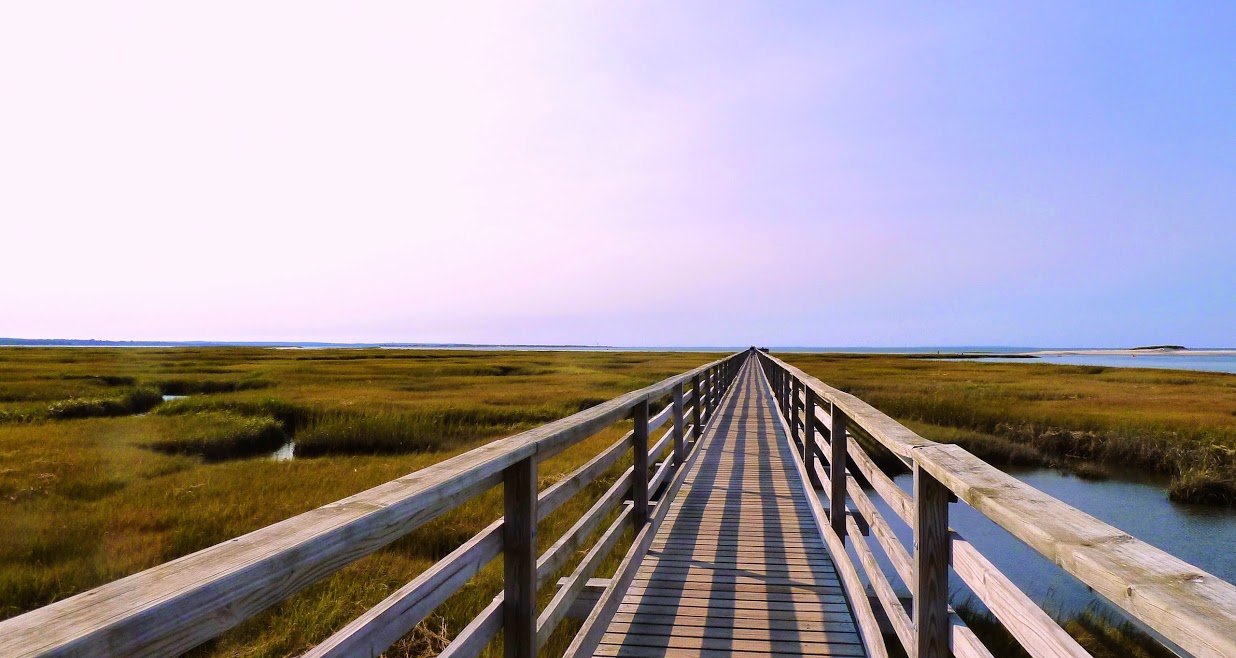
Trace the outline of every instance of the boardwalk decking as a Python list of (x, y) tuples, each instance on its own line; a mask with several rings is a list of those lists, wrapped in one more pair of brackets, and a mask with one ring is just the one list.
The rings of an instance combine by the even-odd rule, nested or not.
[(759, 369), (748, 362), (702, 439), (695, 461), (658, 532), (597, 649), (598, 656), (859, 656), (865, 653), (827, 548), (821, 539), (796, 472), (782, 426)]

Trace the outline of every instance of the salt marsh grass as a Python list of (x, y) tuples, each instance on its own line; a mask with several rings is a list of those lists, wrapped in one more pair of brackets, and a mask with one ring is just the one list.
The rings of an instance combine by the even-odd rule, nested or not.
[[(0, 618), (9, 617), (279, 521), (428, 466), (489, 441), (569, 414), (717, 358), (710, 354), (517, 353), (379, 350), (159, 349), (22, 349), (0, 349), (0, 414), (10, 414), (0, 425), (0, 546)], [(388, 547), (348, 567), (193, 652), (197, 656), (284, 656), (302, 653), (415, 576), (502, 514), (501, 491), (494, 489)], [(387, 655), (428, 656), (491, 600), (501, 587), (501, 561), (492, 564)], [(111, 417), (58, 418), (28, 414), (79, 400), (120, 399), (136, 388), (150, 392), (157, 407)], [(628, 458), (540, 524), (538, 538), (543, 550), (567, 529), (630, 463)], [(549, 486), (617, 439), (630, 425), (626, 421), (538, 465), (542, 487)], [(279, 463), (264, 456), (289, 437), (297, 442), (296, 459)], [(551, 652), (564, 649), (574, 622), (566, 622), (550, 643)], [(176, 391), (192, 397), (159, 403), (159, 394)]]

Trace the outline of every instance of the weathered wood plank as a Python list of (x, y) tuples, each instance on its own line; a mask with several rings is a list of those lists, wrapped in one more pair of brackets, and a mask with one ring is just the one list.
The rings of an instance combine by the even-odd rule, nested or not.
[(913, 562), (909, 553), (901, 543), (899, 539), (856, 481), (850, 479), (847, 487), (851, 498), (862, 514), (866, 517), (869, 528), (876, 538), (885, 554), (889, 559), (902, 582), (908, 584), (913, 583)]
[(669, 637), (644, 635), (636, 633), (624, 636), (625, 640), (622, 644), (603, 644), (597, 648), (596, 655), (624, 655), (622, 654), (607, 654), (607, 647), (612, 646), (616, 649), (638, 646), (670, 648), (677, 654), (678, 650), (705, 649), (724, 651), (735, 651), (758, 652), (767, 654), (788, 653), (801, 656), (862, 656), (862, 645), (850, 643), (839, 643), (817, 644), (789, 641), (750, 640), (729, 638), (705, 638), (674, 636)]
[(686, 596), (722, 600), (786, 601), (804, 603), (833, 603), (842, 593), (840, 586), (817, 592), (789, 591), (785, 592), (772, 591), (768, 588), (754, 585), (724, 588), (718, 587), (716, 582), (694, 582), (675, 583), (658, 580), (642, 581), (636, 578), (626, 593), (632, 597), (645, 596)]
[(951, 632), (948, 616), (948, 567), (950, 560), (950, 539), (948, 529), (949, 492), (946, 487), (916, 464), (914, 475), (914, 579), (912, 583), (915, 638), (913, 655), (917, 658), (948, 658)]
[(858, 633), (823, 630), (796, 629), (783, 627), (779, 628), (761, 629), (739, 628), (728, 624), (724, 625), (708, 626), (667, 624), (639, 620), (634, 622), (615, 622), (610, 625), (610, 631), (607, 635), (611, 643), (622, 643), (622, 635), (637, 634), (644, 636), (656, 643), (656, 637), (673, 637), (747, 640), (809, 644), (859, 644)]
[[(615, 647), (646, 646), (651, 638), (662, 637), (665, 650), (691, 652), (690, 644), (670, 647), (671, 642), (725, 638), (739, 643), (729, 648), (741, 654), (743, 641), (770, 641), (769, 631), (786, 640), (799, 640), (796, 655), (816, 655), (825, 640), (848, 640), (860, 654), (859, 637), (834, 567), (808, 509), (809, 495), (790, 474), (794, 455), (780, 439), (771, 402), (760, 390), (756, 371), (746, 370), (716, 411), (696, 462), (687, 469), (684, 488), (669, 503), (671, 508), (628, 589), (616, 614), (629, 614), (624, 623), (616, 620), (605, 640)], [(804, 635), (823, 632), (828, 637)], [(712, 430), (724, 426), (724, 435)]]
[(649, 464), (648, 404), (646, 400), (636, 404), (633, 408), (632, 413), (634, 426), (632, 439), (634, 460), (633, 469), (632, 496), (633, 507), (632, 522), (638, 532), (647, 522), (649, 517), (649, 492), (648, 488)]
[(504, 604), (504, 595), (500, 594), (468, 624), (461, 631), (437, 658), (476, 658), (488, 646), (501, 630)]
[(630, 520), (632, 511), (629, 507), (624, 510), (596, 543), (568, 578), (566, 586), (560, 588), (538, 619), (538, 647), (542, 647), (567, 613), (572, 603), (586, 586), (604, 558), (612, 552)]
[(485, 565), (501, 553), (503, 536), (502, 520), (498, 520), (426, 571), (305, 654), (306, 658), (317, 658), (351, 656), (367, 656), (375, 658), (410, 631), (432, 611), (469, 580)]
[(914, 627), (887, 578), (882, 571), (856, 522), (851, 519), (846, 523), (852, 545), (884, 611), (903, 647), (908, 648), (914, 646)]
[[(849, 559), (842, 540), (833, 529), (823, 508), (818, 499), (812, 496), (808, 500), (810, 512), (815, 519), (821, 536), (831, 553), (842, 582), (847, 591), (857, 593), (864, 591), (862, 582), (854, 566)], [(888, 652), (879, 629), (879, 625), (869, 600), (865, 595), (855, 594), (848, 597), (851, 610), (855, 617), (867, 655), (877, 658), (888, 658)], [(809, 478), (802, 463), (795, 460), (794, 465), (798, 474), (798, 481), (805, 491), (808, 487)], [(784, 432), (779, 433), (784, 442), (789, 445), (788, 433)], [(785, 429), (785, 420), (779, 417), (780, 426)]]
[(628, 469), (592, 506), (574, 525), (569, 529), (538, 559), (536, 567), (538, 588), (565, 564), (596, 530), (607, 515), (619, 506), (630, 489), (633, 476), (632, 470)]
[(809, 620), (805, 616), (789, 615), (782, 619), (748, 615), (728, 618), (723, 620), (705, 615), (694, 616), (685, 614), (677, 615), (654, 613), (616, 613), (613, 618), (614, 623), (644, 622), (658, 624), (670, 624), (687, 627), (704, 627), (715, 626), (721, 623), (735, 628), (754, 629), (797, 629), (811, 631), (829, 630), (837, 624), (848, 624), (851, 618), (848, 611), (833, 613), (821, 613), (820, 617), (814, 617)]
[(680, 465), (684, 463), (686, 458), (686, 446), (684, 428), (684, 400), (683, 387), (681, 383), (674, 385), (672, 406), (673, 418), (673, 427), (674, 463)]
[(537, 507), (538, 520), (543, 520), (566, 501), (589, 485), (598, 477), (618, 462), (631, 446), (632, 431), (628, 431), (624, 436), (573, 472), (541, 492)]
[[(734, 605), (726, 605), (726, 601), (706, 601), (702, 604), (694, 600), (681, 603), (670, 603), (643, 601), (636, 603), (621, 603), (618, 608), (618, 613), (641, 614), (667, 614), (682, 617), (703, 617), (711, 619), (729, 619), (742, 618), (786, 620), (793, 621), (803, 617), (802, 611), (797, 608), (779, 609), (772, 607), (741, 607)], [(824, 606), (813, 611), (810, 618), (814, 620), (823, 615), (825, 619), (832, 619), (836, 615), (841, 615), (834, 620), (844, 624), (849, 619), (849, 626), (853, 627), (852, 621), (853, 617), (847, 604), (837, 603)]]
[[(658, 527), (663, 523), (671, 505), (657, 505), (648, 522), (638, 530), (631, 548), (620, 563), (611, 581), (610, 587), (602, 594), (591, 614), (583, 623), (581, 628), (565, 651), (564, 658), (576, 658), (594, 654), (607, 625), (622, 603), (622, 595), (636, 575), (638, 565), (646, 554)], [(683, 485), (687, 475), (704, 451), (700, 449), (692, 452), (683, 468), (678, 471), (668, 486), (665, 495), (665, 500), (673, 500)], [(702, 440), (706, 442), (710, 440), (710, 436), (706, 431)], [(715, 432), (710, 425), (710, 431)]]
[(536, 658), (536, 606), (537, 584), (536, 532), (537, 472), (535, 459), (531, 456), (505, 469), (504, 475), (504, 504), (503, 539), (504, 585), (503, 626), (506, 658)]
[(956, 573), (1020, 643), (1033, 658), (1087, 658), (1089, 654), (1045, 612), (981, 554), (976, 548), (956, 533), (952, 533), (952, 565)]
[[(801, 651), (785, 652), (768, 650), (726, 649), (718, 649), (683, 647), (651, 647), (632, 645), (601, 645), (593, 655), (600, 657), (631, 658), (666, 658), (670, 655), (674, 658), (754, 658), (758, 657), (785, 658), (803, 655)], [(847, 656), (859, 655), (847, 648), (830, 655)], [(852, 645), (837, 645), (842, 648)]]

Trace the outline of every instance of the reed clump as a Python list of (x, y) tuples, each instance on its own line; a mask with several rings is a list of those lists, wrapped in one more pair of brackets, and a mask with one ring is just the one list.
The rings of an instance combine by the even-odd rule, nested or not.
[(280, 422), (269, 416), (242, 416), (225, 412), (197, 412), (190, 429), (143, 445), (163, 453), (197, 455), (209, 460), (232, 459), (272, 452), (288, 442), (288, 436)]
[(267, 379), (254, 378), (234, 380), (192, 379), (175, 378), (158, 380), (156, 384), (161, 394), (183, 396), (199, 394), (221, 393), (262, 389), (275, 386), (275, 382)]
[(134, 388), (115, 398), (76, 398), (55, 402), (48, 406), (45, 413), (46, 418), (59, 420), (95, 417), (120, 416), (147, 412), (163, 401), (158, 389), (151, 388)]
[(337, 411), (315, 415), (296, 434), (296, 450), (298, 455), (309, 457), (328, 454), (384, 454), (435, 451), (460, 442), (486, 436), (509, 435), (575, 413), (577, 409), (547, 404), (533, 407), (455, 407), (406, 411), (367, 410), (363, 412)]
[(276, 419), (287, 433), (292, 433), (308, 422), (315, 412), (307, 405), (273, 397), (245, 398), (210, 396), (201, 396), (165, 402), (156, 409), (155, 414), (169, 416), (214, 412), (261, 418), (268, 417)]

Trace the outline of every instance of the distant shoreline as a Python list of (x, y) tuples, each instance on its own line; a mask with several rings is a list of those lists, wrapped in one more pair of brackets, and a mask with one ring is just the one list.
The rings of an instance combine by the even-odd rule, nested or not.
[[(527, 344), (372, 342), (355, 343), (310, 341), (130, 341), (84, 339), (33, 339), (0, 337), (0, 347), (155, 348), (242, 347), (276, 349), (380, 349), (514, 351), (593, 351), (606, 352), (623, 351), (644, 352), (649, 351), (730, 352), (746, 348), (738, 346), (631, 346), (566, 344)], [(853, 347), (831, 346), (816, 347), (800, 346), (771, 346), (772, 352), (787, 353), (901, 355), (922, 357), (988, 359), (1035, 359), (1045, 357), (1082, 356), (1236, 356), (1236, 348), (1177, 349), (1173, 346), (1125, 348), (1085, 348), (1043, 349), (1031, 347), (997, 346), (949, 346)]]
[(1236, 356), (1236, 349), (1143, 349), (1084, 349), (1062, 350), (1044, 350), (1025, 353), (1032, 356), (1130, 356), (1134, 357), (1143, 356)]

